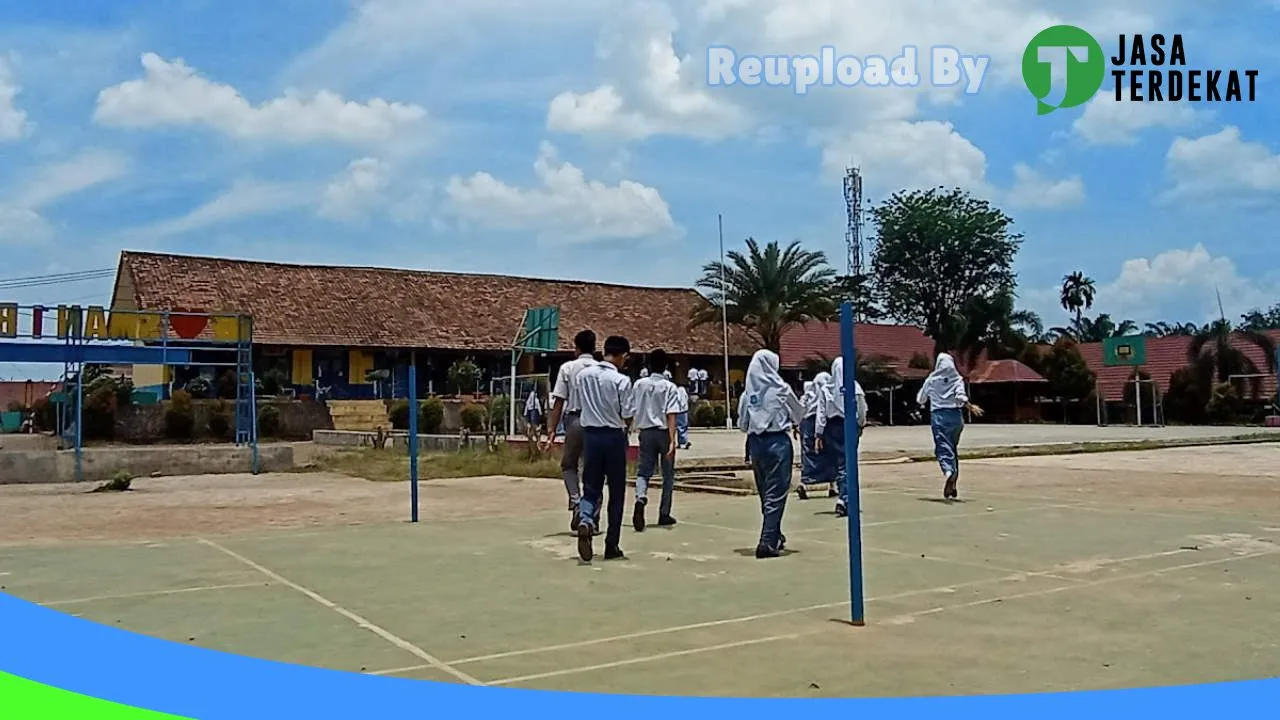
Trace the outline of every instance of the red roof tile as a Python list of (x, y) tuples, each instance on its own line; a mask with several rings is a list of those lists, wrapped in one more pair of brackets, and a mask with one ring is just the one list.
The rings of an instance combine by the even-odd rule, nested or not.
[[(1187, 365), (1187, 351), (1192, 338), (1184, 336), (1172, 336), (1161, 338), (1148, 338), (1145, 343), (1146, 361), (1141, 369), (1153, 379), (1162, 393), (1167, 391), (1171, 374)], [(1125, 382), (1132, 376), (1133, 369), (1129, 367), (1108, 367), (1103, 365), (1103, 351), (1101, 343), (1086, 343), (1077, 346), (1084, 360), (1097, 376), (1103, 398), (1109, 401), (1123, 401)], [(1259, 348), (1234, 335), (1231, 341), (1232, 346), (1242, 351), (1262, 372), (1266, 372), (1267, 362)], [(1272, 374), (1261, 382), (1262, 397), (1274, 396), (1277, 382)], [(1280, 330), (1273, 330), (1266, 333), (1280, 344)]]
[[(722, 329), (717, 323), (688, 330), (688, 314), (705, 300), (693, 289), (655, 288), (490, 275), (333, 266), (312, 266), (134, 252), (123, 252), (112, 307), (143, 310), (249, 314), (254, 317), (255, 343), (280, 345), (508, 351), (527, 308), (550, 305), (560, 306), (559, 350), (571, 352), (573, 335), (587, 327), (601, 335), (623, 334), (638, 351), (659, 346), (677, 355), (720, 355), (723, 351)], [(749, 357), (757, 347), (740, 329), (730, 328), (730, 353)]]
[[(855, 327), (855, 340), (857, 352), (864, 357), (884, 356), (900, 374), (910, 376), (908, 364), (913, 355), (920, 353), (932, 359), (934, 343), (917, 328), (910, 326), (858, 323)], [(784, 368), (801, 368), (806, 360), (823, 355), (832, 358), (840, 356), (839, 324), (814, 322), (794, 327), (783, 335), (781, 344), (780, 363)]]
[(980, 362), (976, 370), (969, 374), (969, 381), (975, 384), (1014, 383), (1047, 383), (1047, 380), (1031, 368), (1016, 359), (1004, 359), (994, 361)]

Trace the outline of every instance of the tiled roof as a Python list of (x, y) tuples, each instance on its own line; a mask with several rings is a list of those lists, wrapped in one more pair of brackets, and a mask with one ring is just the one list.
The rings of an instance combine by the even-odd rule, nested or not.
[[(882, 356), (888, 359), (895, 370), (909, 377), (917, 374), (909, 372), (908, 363), (914, 354), (920, 353), (932, 359), (934, 343), (917, 328), (910, 326), (857, 323), (854, 333), (857, 352), (864, 357)], [(838, 323), (813, 322), (794, 327), (783, 335), (781, 344), (780, 363), (785, 368), (798, 368), (803, 366), (806, 360), (823, 355), (833, 359), (841, 354)]]
[[(124, 251), (121, 256), (113, 308), (137, 304), (135, 309), (247, 314), (254, 317), (254, 341), (259, 344), (502, 351), (509, 350), (527, 308), (550, 305), (560, 306), (559, 349), (570, 352), (574, 335), (581, 329), (594, 329), (601, 341), (609, 334), (624, 334), (639, 352), (656, 346), (681, 355), (720, 355), (723, 351), (722, 329), (717, 323), (688, 330), (688, 314), (705, 300), (693, 289), (668, 289), (490, 275), (336, 266), (311, 266)], [(730, 353), (749, 357), (758, 346), (737, 328), (730, 327)]]
[(1008, 383), (1044, 383), (1049, 382), (1034, 370), (1016, 359), (1005, 359), (980, 363), (975, 371), (969, 374), (970, 383), (979, 384)]
[[(1147, 338), (1145, 345), (1145, 363), (1141, 369), (1153, 379), (1162, 393), (1167, 391), (1170, 378), (1173, 373), (1187, 365), (1187, 350), (1192, 338), (1184, 336), (1173, 336), (1161, 338)], [(1123, 401), (1125, 382), (1132, 376), (1132, 368), (1103, 366), (1103, 351), (1101, 343), (1088, 343), (1077, 346), (1086, 364), (1097, 374), (1103, 398), (1109, 401)], [(1267, 362), (1259, 348), (1234, 335), (1231, 341), (1232, 346), (1240, 350), (1265, 374), (1267, 368)], [(1274, 396), (1276, 389), (1275, 377), (1270, 375), (1261, 382), (1262, 397)], [(1280, 344), (1280, 330), (1273, 330), (1266, 333)]]

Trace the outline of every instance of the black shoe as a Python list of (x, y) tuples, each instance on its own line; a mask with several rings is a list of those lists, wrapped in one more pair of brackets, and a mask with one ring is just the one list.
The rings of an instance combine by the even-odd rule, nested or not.
[(808, 497), (808, 493), (806, 488), (802, 483), (797, 489), (797, 493), (800, 500), (806, 500)]
[(844, 518), (848, 516), (847, 506), (843, 503), (837, 503), (835, 509), (835, 516), (838, 518)]
[(944, 488), (944, 499), (953, 499), (958, 498), (958, 493), (956, 485), (957, 479), (953, 476), (946, 481)]
[(571, 532), (577, 533), (581, 524), (581, 521), (579, 509), (575, 506), (570, 508), (571, 516), (569, 525)]
[(646, 501), (642, 499), (635, 502), (633, 517), (633, 526), (636, 532), (644, 532), (646, 525), (645, 511), (646, 505)]
[(768, 548), (762, 545), (758, 545), (755, 552), (755, 557), (759, 559), (776, 558), (781, 556), (781, 547), (777, 548)]
[(662, 527), (667, 527), (676, 525), (677, 523), (676, 519), (670, 515), (660, 516), (658, 521), (658, 525)]
[(778, 548), (779, 552), (785, 550), (785, 546), (787, 541), (785, 535), (780, 535), (780, 540)]
[(584, 562), (591, 562), (594, 556), (593, 539), (595, 534), (590, 526), (583, 524), (578, 528), (578, 551), (580, 559)]
[(829, 486), (828, 491), (828, 497), (831, 498), (837, 497), (838, 494), (836, 488), (833, 486)]
[(604, 559), (607, 561), (618, 560), (622, 560), (626, 559), (625, 555), (621, 549), (617, 547), (608, 548), (607, 546), (604, 555)]

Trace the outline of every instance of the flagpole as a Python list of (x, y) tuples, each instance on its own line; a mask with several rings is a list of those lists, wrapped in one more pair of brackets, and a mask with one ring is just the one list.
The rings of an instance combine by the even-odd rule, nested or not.
[(731, 429), (733, 425), (733, 413), (731, 397), (732, 390), (729, 375), (729, 356), (727, 310), (727, 287), (725, 275), (725, 257), (723, 227), (723, 219), (722, 214), (718, 214), (718, 221), (720, 252), (720, 277), (722, 316), (724, 373), (726, 412), (726, 429)]

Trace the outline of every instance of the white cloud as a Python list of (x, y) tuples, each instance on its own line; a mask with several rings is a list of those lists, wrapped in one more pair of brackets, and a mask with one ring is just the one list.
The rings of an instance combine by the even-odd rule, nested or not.
[(667, 204), (656, 189), (628, 180), (612, 186), (586, 179), (581, 169), (558, 159), (556, 149), (544, 141), (534, 166), (540, 187), (525, 189), (513, 187), (482, 171), (466, 179), (452, 177), (446, 189), (452, 212), (461, 219), (489, 229), (534, 231), (544, 241), (551, 243), (581, 243), (602, 239), (622, 239), (668, 236), (679, 232)]
[(51, 238), (54, 233), (52, 226), (37, 212), (29, 208), (0, 204), (0, 246), (35, 243), (43, 242)]
[(144, 76), (100, 91), (94, 117), (100, 124), (134, 128), (154, 128), (168, 125), (207, 126), (236, 138), (266, 139), (299, 143), (330, 141), (353, 143), (373, 143), (389, 141), (420, 128), (427, 112), (419, 106), (391, 102), (378, 98), (362, 103), (346, 100), (333, 92), (322, 90), (308, 97), (289, 89), (282, 96), (255, 106), (231, 86), (214, 82), (201, 76), (180, 59), (168, 61), (153, 53), (142, 55)]
[(1056, 180), (1046, 177), (1024, 163), (1017, 163), (1014, 168), (1015, 182), (1005, 195), (1005, 202), (1014, 208), (1041, 209), (1050, 209), (1067, 207), (1082, 204), (1085, 200), (1085, 187), (1082, 178), (1078, 175)]
[(343, 173), (329, 183), (324, 192), (318, 211), (319, 216), (329, 219), (347, 221), (358, 219), (385, 200), (383, 194), (389, 184), (390, 168), (386, 162), (373, 157), (366, 157), (351, 162)]
[(86, 152), (67, 161), (51, 164), (39, 169), (22, 187), (16, 194), (18, 204), (24, 207), (36, 208), (50, 204), (61, 198), (80, 192), (94, 186), (119, 178), (129, 171), (129, 158), (116, 152), (94, 150)]
[(1172, 186), (1165, 194), (1165, 200), (1205, 200), (1209, 198), (1232, 198), (1243, 201), (1280, 194), (1280, 155), (1262, 143), (1245, 141), (1236, 126), (1226, 126), (1218, 133), (1193, 139), (1178, 136), (1171, 145), (1166, 156), (1166, 173)]
[(1203, 118), (1205, 113), (1197, 112), (1188, 102), (1116, 102), (1113, 93), (1105, 86), (1096, 98), (1088, 104), (1081, 116), (1073, 122), (1072, 129), (1075, 135), (1092, 145), (1111, 146), (1134, 145), (1142, 131), (1154, 128), (1179, 129), (1191, 126)]
[(155, 224), (144, 232), (154, 237), (173, 236), (249, 217), (270, 215), (282, 213), (311, 205), (316, 201), (314, 187), (298, 184), (262, 182), (254, 180), (238, 180), (226, 191), (217, 197), (183, 216)]
[(989, 193), (986, 181), (986, 155), (956, 131), (950, 123), (934, 121), (897, 121), (823, 140), (823, 166), (827, 176), (838, 177), (849, 163), (861, 168), (867, 185), (883, 188), (915, 188), (926, 189), (937, 186), (958, 186)]
[(557, 132), (606, 134), (630, 140), (641, 139), (660, 134), (673, 134), (712, 139), (725, 137), (743, 131), (748, 123), (741, 110), (721, 97), (717, 97), (706, 87), (704, 70), (693, 56), (678, 57), (674, 49), (675, 18), (665, 4), (640, 2), (626, 6), (600, 44), (598, 56), (601, 61), (617, 69), (627, 84), (628, 93), (625, 98), (613, 84), (604, 84), (588, 92), (563, 92), (551, 101), (547, 118), (547, 128)]
[(27, 135), (32, 126), (25, 111), (19, 108), (16, 103), (17, 96), (21, 89), (16, 83), (11, 69), (5, 58), (0, 57), (0, 141), (10, 141), (19, 139)]

